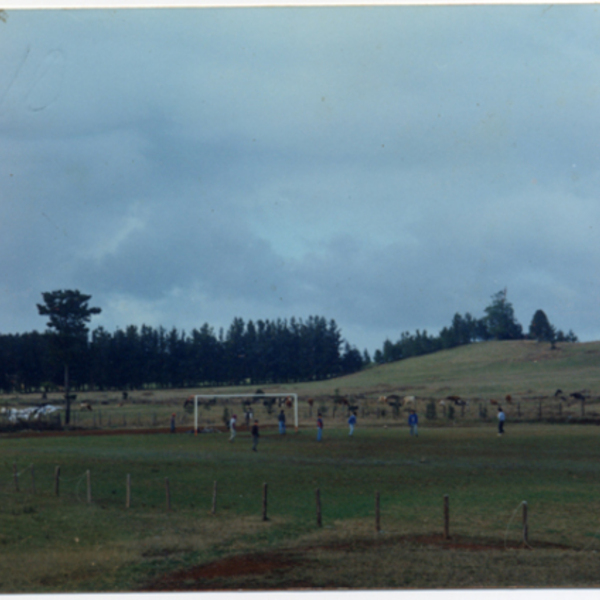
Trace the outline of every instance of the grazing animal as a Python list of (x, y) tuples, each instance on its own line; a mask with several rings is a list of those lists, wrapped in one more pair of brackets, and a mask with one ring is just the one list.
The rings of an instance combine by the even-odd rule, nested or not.
[(459, 396), (455, 395), (451, 395), (446, 397), (446, 400), (448, 400), (452, 401), (456, 403), (461, 399)]
[(88, 402), (82, 402), (80, 406), (80, 410), (87, 410), (91, 411), (93, 410), (91, 404)]
[(572, 397), (576, 400), (584, 401), (585, 400), (585, 396), (579, 392), (575, 392), (570, 394), (570, 397)]
[(378, 400), (378, 402), (384, 404), (382, 403), (387, 403), (387, 397), (385, 396), (380, 396)]
[(505, 401), (509, 404), (513, 403), (512, 402), (512, 396), (509, 394), (507, 394), (505, 398)]
[(292, 404), (292, 400), (291, 397), (287, 397), (285, 401), (285, 404), (287, 408), (291, 408)]
[(414, 404), (416, 400), (416, 398), (413, 394), (412, 396), (405, 396), (403, 400), (405, 405), (412, 404)]
[(494, 405), (498, 405), (498, 401), (494, 399), (490, 399), (490, 404)]
[(554, 394), (555, 398), (556, 397), (563, 394), (563, 391), (561, 389), (557, 389)]

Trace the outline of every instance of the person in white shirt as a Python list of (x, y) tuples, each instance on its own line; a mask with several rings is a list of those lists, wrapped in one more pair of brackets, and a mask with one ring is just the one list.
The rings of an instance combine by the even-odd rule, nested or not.
[(498, 410), (498, 434), (499, 436), (503, 434), (504, 432), (504, 425), (506, 418), (505, 414), (501, 407), (499, 407)]
[(236, 435), (236, 431), (235, 424), (236, 426), (237, 416), (233, 414), (230, 420), (229, 426), (230, 428), (230, 437), (229, 441), (232, 443)]

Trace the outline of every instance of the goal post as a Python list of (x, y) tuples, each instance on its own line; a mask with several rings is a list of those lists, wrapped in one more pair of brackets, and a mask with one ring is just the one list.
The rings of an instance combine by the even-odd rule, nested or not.
[(295, 393), (256, 393), (254, 394), (200, 394), (194, 396), (194, 433), (198, 434), (198, 423), (199, 419), (198, 408), (198, 402), (202, 399), (215, 399), (259, 398), (292, 398), (294, 403), (294, 426), (297, 433), (298, 429), (298, 395)]

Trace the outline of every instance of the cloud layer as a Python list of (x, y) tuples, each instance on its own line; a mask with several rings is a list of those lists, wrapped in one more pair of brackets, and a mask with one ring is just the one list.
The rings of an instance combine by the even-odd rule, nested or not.
[(558, 328), (574, 330), (582, 340), (600, 338), (596, 315), (599, 297), (597, 227), (599, 220), (600, 47), (598, 13), (594, 5), (500, 6), (44, 11), (9, 11), (0, 36), (0, 332), (40, 330), (45, 326), (35, 307), (42, 291), (73, 287), (90, 294), (104, 312), (92, 322), (109, 328), (144, 323), (189, 330), (205, 323), (226, 328), (235, 316), (250, 319), (318, 315), (336, 319), (349, 342), (371, 351), (406, 330), (439, 331), (457, 311), (481, 315), (492, 294), (506, 286), (518, 318), (526, 328), (535, 310), (541, 307)]

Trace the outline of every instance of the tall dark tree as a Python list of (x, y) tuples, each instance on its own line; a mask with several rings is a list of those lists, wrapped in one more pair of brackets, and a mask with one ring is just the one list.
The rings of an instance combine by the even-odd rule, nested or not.
[(529, 337), (538, 341), (543, 341), (554, 342), (556, 338), (556, 330), (550, 323), (546, 315), (543, 310), (538, 309), (533, 316), (529, 329)]
[(93, 315), (101, 313), (101, 309), (96, 307), (89, 307), (88, 303), (92, 296), (83, 294), (77, 290), (58, 290), (56, 291), (42, 293), (44, 304), (37, 304), (38, 313), (49, 318), (47, 325), (51, 333), (51, 345), (53, 353), (63, 366), (64, 372), (64, 389), (66, 404), (65, 423), (70, 424), (70, 413), (69, 366), (79, 351), (87, 349), (88, 323)]
[(498, 340), (521, 339), (523, 336), (522, 327), (516, 320), (514, 314), (514, 310), (511, 303), (507, 301), (507, 293), (506, 289), (497, 293), (492, 296), (492, 302), (485, 310), (486, 315), (485, 320), (490, 337)]

